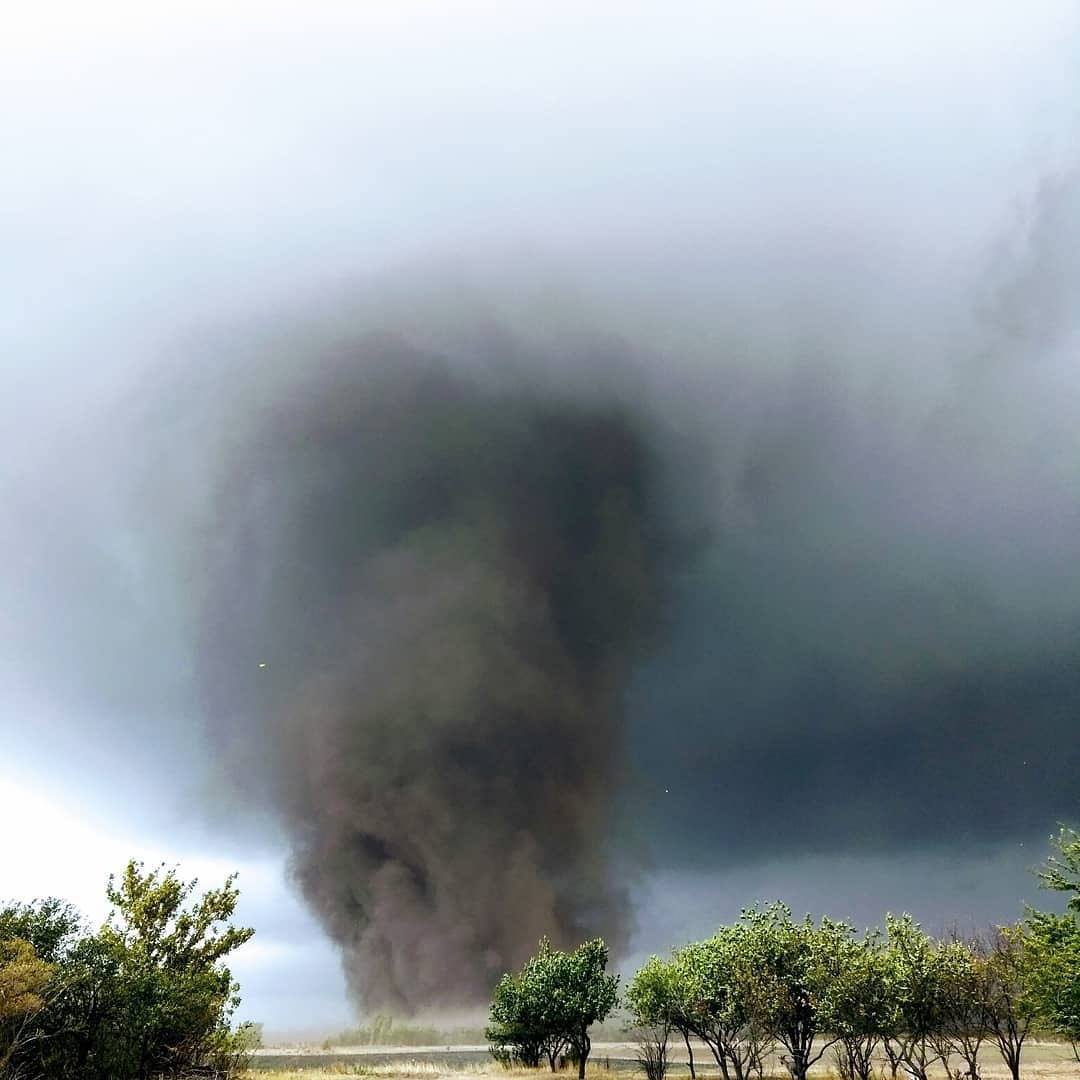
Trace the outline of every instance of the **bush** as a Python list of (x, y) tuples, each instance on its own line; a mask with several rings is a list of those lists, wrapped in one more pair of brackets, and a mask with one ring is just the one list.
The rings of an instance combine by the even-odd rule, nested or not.
[(24, 1017), (17, 1042), (8, 1045), (7, 1068), (14, 1075), (64, 1077), (73, 1080), (137, 1080), (197, 1073), (212, 1077), (233, 1077), (244, 1064), (252, 1042), (253, 1028), (230, 1029), (230, 1020), (238, 1001), (238, 990), (222, 960), (251, 937), (252, 930), (229, 925), (239, 896), (232, 878), (193, 901), (194, 882), (182, 882), (173, 870), (144, 871), (140, 863), (130, 862), (118, 879), (110, 878), (107, 894), (113, 906), (106, 924), (96, 933), (88, 933), (72, 908), (54, 899), (0, 910), (0, 949), (27, 962), (32, 957), (47, 967), (47, 980), (37, 991), (41, 1003)]

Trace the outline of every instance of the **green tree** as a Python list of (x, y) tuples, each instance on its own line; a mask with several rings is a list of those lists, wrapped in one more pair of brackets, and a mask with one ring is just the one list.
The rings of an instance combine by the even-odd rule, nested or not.
[(24, 935), (49, 965), (51, 976), (42, 996), (43, 1004), (22, 1027), (23, 1035), (11, 1053), (11, 1069), (19, 1075), (66, 1077), (72, 1080), (144, 1080), (151, 1075), (172, 1076), (198, 1069), (210, 1076), (234, 1073), (249, 1034), (230, 1031), (229, 1020), (237, 1002), (237, 989), (222, 960), (252, 935), (250, 930), (230, 926), (238, 896), (233, 879), (195, 899), (195, 882), (182, 882), (173, 870), (144, 871), (140, 863), (130, 862), (119, 879), (110, 878), (107, 895), (113, 906), (108, 920), (98, 933), (87, 933), (74, 909), (55, 899), (0, 909), (0, 942), (10, 948), (16, 934)]
[(546, 1056), (553, 1071), (561, 1054), (568, 1051), (577, 1063), (579, 1078), (584, 1078), (591, 1047), (589, 1028), (609, 1015), (617, 1003), (618, 977), (607, 974), (608, 950), (602, 939), (593, 939), (570, 951), (555, 950), (547, 939), (543, 939), (535, 956), (528, 960), (518, 975), (504, 975), (496, 987), (486, 1034), (496, 1057), (534, 1066)]
[(1022, 1051), (1038, 1015), (1037, 986), (1037, 954), (1030, 951), (1026, 927), (1022, 924), (996, 928), (989, 940), (986, 960), (987, 988), (987, 1023), (991, 1039), (996, 1045), (1014, 1080), (1019, 1080)]
[(806, 1080), (807, 1071), (838, 1041), (830, 1011), (831, 991), (838, 978), (845, 958), (849, 953), (854, 931), (848, 924), (824, 918), (818, 926), (809, 918), (795, 922), (787, 905), (776, 903), (766, 908), (749, 908), (744, 911), (740, 921), (746, 930), (739, 947), (756, 976), (757, 990), (760, 996), (758, 1008), (763, 1028), (785, 1048), (784, 1062), (794, 1080)]
[(871, 932), (860, 941), (841, 942), (842, 957), (836, 977), (826, 988), (828, 1014), (831, 1027), (838, 1041), (835, 1051), (837, 1067), (843, 1080), (870, 1080), (874, 1074), (876, 1054), (886, 1039), (895, 1036), (899, 1023), (894, 967), (879, 932)]
[(234, 877), (192, 901), (197, 881), (182, 882), (174, 868), (145, 871), (140, 862), (130, 861), (119, 878), (110, 877), (106, 895), (114, 907), (99, 936), (106, 951), (116, 956), (119, 984), (124, 1000), (125, 1048), (129, 1074), (143, 1080), (152, 1074), (175, 1072), (212, 1061), (233, 1051), (229, 1021), (238, 1002), (237, 988), (222, 960), (250, 938), (254, 930), (230, 925), (239, 896)]
[(13, 938), (0, 941), (0, 1074), (6, 1073), (16, 1053), (31, 1035), (33, 1019), (46, 1007), (45, 991), (53, 976), (53, 966), (39, 957), (29, 941)]
[(752, 1075), (760, 1076), (765, 1055), (772, 1040), (766, 1021), (762, 982), (755, 968), (756, 956), (750, 951), (751, 931), (746, 923), (721, 928), (709, 939), (687, 945), (675, 952), (673, 964), (676, 983), (684, 1000), (683, 1015), (690, 1032), (702, 1040), (712, 1053), (725, 1079), (743, 1080)]
[[(529, 961), (518, 975), (504, 974), (495, 987), (485, 1034), (493, 1056), (504, 1064), (515, 1063), (535, 1069), (545, 1057), (554, 1072), (560, 1054), (565, 1050), (567, 1043), (566, 1034), (554, 1026), (545, 989), (545, 981), (537, 970), (539, 956)], [(542, 956), (546, 943), (542, 941), (540, 951)]]
[(1049, 856), (1045, 866), (1037, 873), (1043, 888), (1070, 894), (1066, 905), (1070, 912), (1080, 914), (1080, 832), (1063, 826), (1057, 836), (1050, 841), (1059, 854)]
[(80, 1025), (69, 1007), (75, 975), (70, 956), (81, 936), (86, 933), (78, 912), (70, 905), (55, 897), (22, 904), (16, 903), (0, 909), (0, 948), (17, 943), (29, 943), (38, 958), (51, 967), (51, 977), (41, 991), (42, 1007), (27, 1015), (20, 1024), (17, 1040), (8, 1039), (6, 1058), (13, 1074), (27, 1073), (48, 1076), (74, 1075), (70, 1051), (74, 1047)]
[(1030, 967), (1030, 995), (1040, 1019), (1051, 1031), (1070, 1042), (1076, 1060), (1080, 1063), (1080, 926), (1073, 915), (1038, 912), (1030, 912), (1027, 920), (1026, 945)]
[(687, 1049), (691, 1079), (697, 1078), (691, 1038), (688, 991), (682, 969), (673, 961), (666, 961), (654, 956), (636, 973), (626, 992), (626, 1002), (638, 1027), (647, 1029), (674, 1030), (680, 1032)]
[(938, 949), (938, 973), (939, 1013), (936, 1030), (930, 1039), (947, 1072), (951, 1075), (950, 1060), (953, 1054), (959, 1056), (965, 1064), (965, 1075), (971, 1080), (979, 1080), (979, 1054), (990, 1033), (989, 1018), (992, 986), (987, 951), (980, 938), (963, 939), (955, 937)]
[(55, 963), (64, 957), (72, 945), (85, 930), (79, 913), (73, 906), (57, 898), (46, 898), (26, 903), (12, 903), (0, 909), (0, 941), (21, 940), (31, 943), (38, 957), (48, 963)]
[(1080, 1063), (1080, 832), (1063, 827), (1051, 842), (1057, 853), (1051, 856), (1038, 874), (1042, 887), (1069, 895), (1065, 914), (1030, 911), (1026, 923), (1026, 945), (1029, 961), (1030, 994), (1041, 1019), (1053, 1032), (1069, 1041), (1076, 1059)]
[(894, 981), (897, 1024), (895, 1030), (884, 1039), (883, 1047), (894, 1077), (901, 1065), (917, 1080), (926, 1080), (928, 1071), (939, 1058), (936, 1045), (943, 1021), (942, 981), (943, 971), (938, 946), (909, 915), (897, 916), (887, 915), (886, 920), (886, 947)]
[(562, 1024), (569, 1034), (571, 1052), (578, 1065), (579, 1080), (584, 1080), (587, 1060), (591, 1051), (590, 1027), (605, 1020), (618, 1003), (618, 975), (608, 975), (606, 971), (609, 955), (607, 946), (602, 939), (596, 938), (585, 942), (572, 952), (554, 952), (555, 977), (553, 991), (556, 997)]

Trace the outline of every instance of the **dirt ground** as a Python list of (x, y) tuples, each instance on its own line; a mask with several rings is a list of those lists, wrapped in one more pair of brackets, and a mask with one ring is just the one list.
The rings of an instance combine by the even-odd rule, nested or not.
[[(256, 1058), (246, 1080), (319, 1080), (353, 1075), (385, 1080), (543, 1080), (546, 1071), (506, 1070), (484, 1056), (484, 1048), (385, 1048), (344, 1051), (318, 1051), (311, 1048), (293, 1047), (263, 1050)], [(1021, 1080), (1080, 1080), (1080, 1068), (1068, 1047), (1059, 1044), (1031, 1043), (1025, 1048)], [(635, 1048), (631, 1043), (597, 1043), (594, 1047), (588, 1070), (589, 1080), (629, 1080), (644, 1077), (634, 1060)], [(981, 1064), (983, 1080), (1008, 1080), (1010, 1074), (992, 1046), (986, 1048)], [(688, 1080), (686, 1048), (672, 1046), (668, 1080)], [(719, 1072), (704, 1046), (694, 1050), (698, 1077), (719, 1077)], [(836, 1073), (828, 1052), (811, 1072), (823, 1078)], [(778, 1077), (785, 1075), (781, 1062), (775, 1058), (767, 1066), (767, 1074)], [(571, 1080), (576, 1074), (568, 1071), (560, 1074), (563, 1080)], [(945, 1080), (945, 1071), (939, 1068), (936, 1074)]]

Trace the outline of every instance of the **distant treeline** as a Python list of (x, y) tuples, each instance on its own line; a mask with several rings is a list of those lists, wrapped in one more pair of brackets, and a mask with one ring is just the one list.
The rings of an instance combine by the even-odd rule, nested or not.
[[(1080, 835), (1064, 828), (1056, 840), (1057, 851), (1039, 874), (1043, 886), (1069, 896), (1065, 914), (1029, 910), (1019, 923), (994, 928), (982, 935), (931, 937), (909, 916), (888, 916), (882, 929), (861, 933), (843, 920), (796, 920), (784, 904), (748, 908), (734, 924), (720, 927), (712, 937), (674, 949), (669, 959), (653, 957), (633, 976), (624, 998), (636, 1027), (640, 1063), (650, 1080), (663, 1080), (671, 1038), (685, 1043), (691, 1076), (696, 1074), (693, 1042), (706, 1047), (725, 1080), (762, 1080), (767, 1059), (775, 1052), (793, 1080), (806, 1080), (808, 1070), (827, 1055), (842, 1080), (927, 1080), (929, 1069), (942, 1065), (955, 1080), (978, 1080), (985, 1050), (999, 1053), (1014, 1080), (1019, 1080), (1024, 1044), (1035, 1031), (1067, 1040), (1080, 1064)], [(495, 990), (487, 1033), (493, 1054), (501, 1061), (532, 1067), (576, 1062), (582, 1078), (590, 1049), (590, 1028), (610, 1015), (618, 1001), (616, 977), (606, 974), (607, 949), (599, 938), (571, 952), (556, 951), (546, 940), (518, 974), (504, 976)]]

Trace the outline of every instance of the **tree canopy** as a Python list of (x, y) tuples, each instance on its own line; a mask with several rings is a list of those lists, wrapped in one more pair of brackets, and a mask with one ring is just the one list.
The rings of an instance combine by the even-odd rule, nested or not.
[(616, 1006), (618, 998), (618, 977), (606, 973), (608, 950), (602, 939), (593, 939), (570, 951), (557, 950), (546, 938), (541, 940), (537, 954), (530, 958), (517, 975), (505, 974), (495, 988), (487, 1034), (494, 1055), (501, 1060), (535, 1066), (545, 1057), (554, 1072), (561, 1055), (567, 1053), (578, 1063), (579, 1077), (584, 1077), (587, 1059), (591, 1050), (590, 1027), (606, 1018)]
[(55, 898), (0, 908), (0, 1075), (62, 1076), (74, 1080), (144, 1080), (151, 1076), (177, 1076), (197, 1068), (206, 1076), (226, 1076), (235, 1071), (247, 1035), (230, 1027), (239, 992), (223, 960), (251, 937), (253, 930), (231, 925), (239, 895), (233, 879), (196, 897), (196, 881), (184, 882), (173, 868), (146, 869), (134, 860), (106, 888), (112, 908), (104, 925), (95, 932), (88, 931), (72, 907)]

